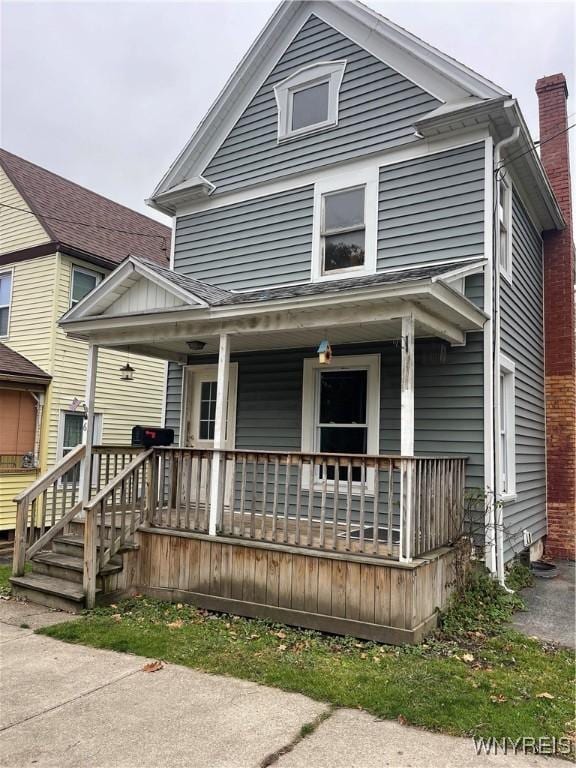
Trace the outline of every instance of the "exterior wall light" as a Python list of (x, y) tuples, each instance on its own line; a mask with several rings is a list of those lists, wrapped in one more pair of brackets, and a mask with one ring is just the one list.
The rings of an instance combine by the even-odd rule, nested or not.
[(128, 362), (120, 368), (121, 376), (121, 381), (132, 381), (134, 373), (134, 368), (132, 368)]

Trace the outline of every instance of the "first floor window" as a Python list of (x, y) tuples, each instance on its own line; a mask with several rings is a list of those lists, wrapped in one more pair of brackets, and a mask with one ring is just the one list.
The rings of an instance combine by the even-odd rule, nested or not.
[(500, 466), (501, 488), (503, 496), (510, 496), (514, 494), (516, 482), (515, 477), (515, 397), (514, 364), (506, 358), (501, 358), (501, 364), (499, 400), (500, 398), (500, 436)]
[(94, 271), (74, 266), (72, 270), (72, 279), (70, 305), (72, 307), (92, 291), (99, 283), (102, 279), (102, 274)]
[[(379, 415), (379, 374), (380, 360), (378, 355), (339, 358), (337, 366), (331, 367), (321, 366), (317, 360), (304, 360), (303, 417), (303, 450), (323, 453), (353, 455), (378, 453)], [(351, 480), (358, 482), (362, 480), (360, 467), (353, 467)], [(339, 467), (339, 480), (348, 481), (348, 469), (345, 465)], [(327, 467), (327, 480), (335, 480), (335, 467)]]
[(363, 267), (365, 260), (365, 186), (358, 187), (332, 192), (322, 195), (322, 219), (321, 228), (322, 250), (322, 270), (324, 274), (335, 271)]
[(4, 273), (0, 273), (0, 337), (4, 337), (8, 336), (9, 319), (11, 298), (12, 282), (12, 272), (6, 272)]

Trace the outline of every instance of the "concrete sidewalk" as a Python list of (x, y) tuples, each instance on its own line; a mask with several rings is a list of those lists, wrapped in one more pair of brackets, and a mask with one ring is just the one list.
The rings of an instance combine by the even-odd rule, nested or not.
[[(142, 671), (148, 659), (72, 645), (35, 635), (29, 627), (70, 619), (69, 615), (51, 612), (31, 604), (2, 601), (0, 605), (0, 765), (10, 768), (53, 766), (60, 768), (169, 768), (180, 766), (210, 768), (240, 768), (272, 765), (302, 768), (408, 768), (505, 765), (511, 768), (552, 766), (549, 758), (516, 756), (498, 757), (476, 756), (472, 742), (377, 720), (363, 712), (348, 710), (332, 711), (326, 704), (248, 682), (206, 674), (171, 664), (152, 674)], [(315, 732), (301, 738), (302, 727), (314, 722)]]

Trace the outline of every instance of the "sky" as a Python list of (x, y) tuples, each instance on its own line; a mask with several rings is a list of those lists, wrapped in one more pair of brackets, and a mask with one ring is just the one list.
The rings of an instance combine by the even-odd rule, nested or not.
[[(193, 132), (233, 70), (276, 7), (276, 2), (168, 2), (54, 1), (0, 0), (0, 144), (6, 149), (122, 203), (161, 220), (167, 219), (143, 203)], [(575, 38), (575, 2), (376, 2), (368, 0), (371, 7), (511, 92), (518, 99), (534, 138), (538, 137), (537, 101), (533, 86), (538, 77), (564, 71), (571, 91), (576, 95)], [(576, 97), (569, 99), (569, 124), (576, 122)], [(571, 133), (572, 158), (576, 158), (576, 128)]]

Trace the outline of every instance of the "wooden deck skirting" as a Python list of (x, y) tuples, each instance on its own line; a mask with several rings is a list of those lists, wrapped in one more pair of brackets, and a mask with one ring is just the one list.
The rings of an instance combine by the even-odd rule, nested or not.
[(351, 554), (305, 550), (280, 544), (274, 545), (192, 533), (144, 528), (137, 533), (139, 548), (125, 555), (124, 569), (117, 577), (114, 596), (137, 592), (161, 599), (191, 603), (202, 608), (270, 620), (337, 634), (350, 634), (361, 638), (392, 644), (417, 643), (436, 626), (437, 608), (444, 607), (451, 591), (453, 551), (449, 548), (438, 550), (428, 558), (406, 563)]

